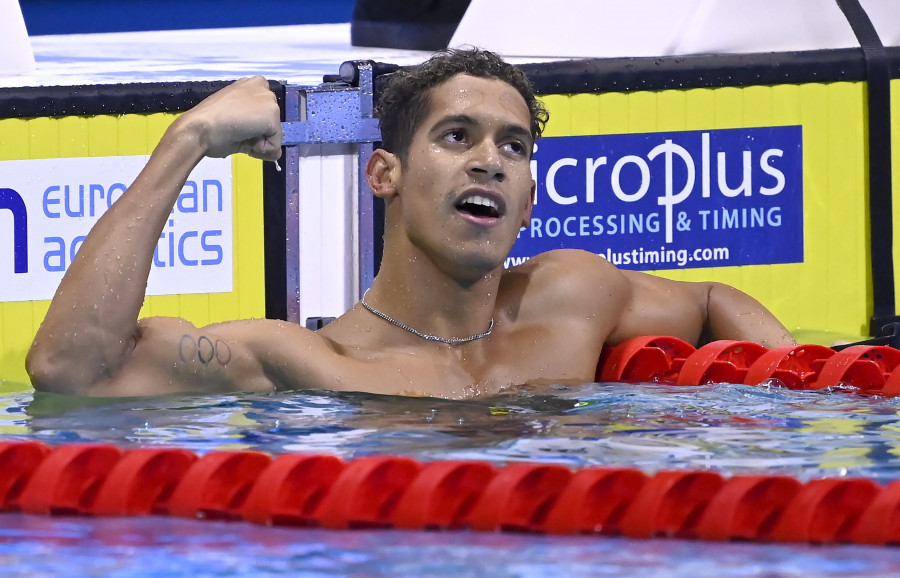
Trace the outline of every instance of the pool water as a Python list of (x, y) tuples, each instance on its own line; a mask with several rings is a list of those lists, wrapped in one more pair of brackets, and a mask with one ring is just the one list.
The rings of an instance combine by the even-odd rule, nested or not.
[(847, 576), (900, 576), (900, 556), (891, 549), (853, 546), (826, 547), (694, 542), (675, 540), (630, 540), (619, 538), (537, 536), (503, 533), (304, 530), (173, 518), (58, 518), (12, 514), (0, 516), (0, 563), (4, 576), (89, 577), (307, 576), (314, 577), (352, 576), (475, 577), (507, 578), (520, 577), (639, 576), (648, 578), (679, 576), (704, 577), (793, 576), (816, 577)]
[[(318, 392), (163, 397), (134, 400), (79, 400), (29, 392), (0, 396), (0, 438), (38, 440), (52, 445), (90, 441), (113, 443), (121, 447), (183, 447), (200, 454), (215, 450), (326, 453), (349, 459), (369, 455), (404, 455), (424, 462), (437, 459), (477, 459), (499, 464), (523, 461), (563, 464), (575, 469), (594, 465), (638, 467), (648, 473), (669, 469), (707, 469), (727, 475), (776, 472), (806, 480), (823, 477), (869, 477), (883, 483), (900, 478), (900, 401), (861, 396), (841, 391), (801, 392), (778, 388), (723, 384), (685, 388), (651, 384), (589, 384), (582, 386), (533, 388), (491, 398), (461, 401)], [(248, 524), (153, 517), (124, 519), (61, 518), (0, 514), (0, 565), (8, 576), (393, 575), (416, 576), (800, 576), (900, 575), (900, 549), (887, 547), (732, 544), (680, 541), (461, 532), (340, 531), (264, 527)]]
[(589, 384), (577, 387), (549, 387), (484, 399), (461, 401), (323, 392), (164, 397), (121, 400), (75, 399), (31, 392), (0, 396), (0, 434), (5, 438), (38, 440), (52, 445), (90, 441), (113, 443), (121, 447), (183, 447), (201, 454), (215, 450), (258, 450), (276, 454), (287, 452), (326, 453), (348, 459), (369, 455), (404, 455), (423, 461), (438, 459), (479, 459), (499, 464), (517, 461), (559, 463), (575, 468), (597, 465), (634, 466), (650, 473), (669, 468), (707, 468), (726, 474), (777, 472), (805, 479), (828, 476), (862, 476), (884, 481), (900, 478), (900, 401), (855, 395), (726, 384), (684, 388), (647, 384)]

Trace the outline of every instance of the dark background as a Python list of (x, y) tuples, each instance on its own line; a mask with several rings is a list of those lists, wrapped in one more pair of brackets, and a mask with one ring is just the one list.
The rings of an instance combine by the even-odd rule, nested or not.
[(94, 0), (19, 0), (29, 35), (166, 30), (351, 22), (355, 0), (124, 0), (116, 1)]

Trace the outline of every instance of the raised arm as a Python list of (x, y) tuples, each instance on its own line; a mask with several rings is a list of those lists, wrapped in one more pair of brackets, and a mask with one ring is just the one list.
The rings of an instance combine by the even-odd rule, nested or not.
[[(88, 235), (62, 281), (28, 355), (26, 366), (36, 389), (87, 395), (98, 384), (111, 383), (135, 353), (138, 341), (154, 327), (138, 324), (138, 314), (143, 303), (154, 250), (172, 209), (191, 171), (204, 156), (223, 157), (240, 151), (261, 159), (274, 160), (280, 157), (282, 136), (277, 103), (264, 78), (256, 77), (240, 80), (211, 96), (178, 118), (165, 133), (146, 166), (126, 192), (101, 218)], [(194, 329), (176, 328), (200, 343), (200, 336)]]

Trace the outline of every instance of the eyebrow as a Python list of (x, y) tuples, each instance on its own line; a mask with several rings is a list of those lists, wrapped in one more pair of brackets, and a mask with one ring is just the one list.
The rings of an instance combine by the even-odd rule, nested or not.
[[(441, 119), (432, 127), (431, 132), (438, 132), (448, 126), (456, 125), (473, 126), (477, 126), (481, 123), (472, 116), (463, 114), (446, 116)], [(501, 127), (500, 132), (506, 133), (530, 143), (534, 141), (530, 131), (522, 125), (516, 124), (506, 124)]]

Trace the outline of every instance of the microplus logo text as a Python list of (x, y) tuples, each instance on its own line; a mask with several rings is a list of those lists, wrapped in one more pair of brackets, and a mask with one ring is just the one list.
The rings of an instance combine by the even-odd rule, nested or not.
[[(147, 161), (147, 156), (50, 159), (0, 162), (0, 302), (49, 299), (91, 228), (125, 191)], [(149, 295), (221, 292), (232, 291), (232, 204), (231, 163), (226, 159), (204, 159), (193, 172), (181, 192), (155, 248), (148, 290)], [(133, 227), (143, 226), (141, 220), (134, 220)]]
[(625, 268), (643, 270), (803, 262), (802, 173), (802, 128), (798, 126), (575, 137), (550, 137), (540, 140), (531, 167), (537, 184), (536, 203), (529, 225), (523, 228), (505, 266), (513, 266), (541, 252), (558, 248), (579, 248), (594, 252)]

